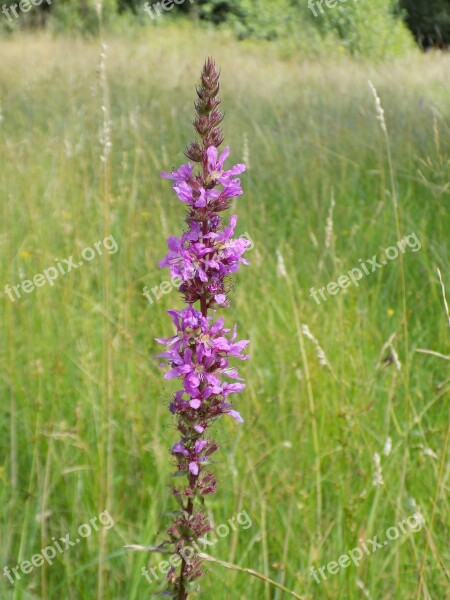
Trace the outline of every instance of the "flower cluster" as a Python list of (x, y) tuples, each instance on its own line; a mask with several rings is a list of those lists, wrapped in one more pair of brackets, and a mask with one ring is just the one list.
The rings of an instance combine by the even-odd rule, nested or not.
[[(236, 342), (236, 325), (230, 340), (226, 336), (231, 330), (224, 327), (224, 319), (220, 318), (213, 322), (213, 316), (203, 317), (202, 313), (190, 307), (180, 311), (169, 311), (177, 328), (177, 334), (170, 338), (156, 340), (169, 348), (164, 352), (157, 356), (166, 359), (171, 368), (165, 375), (166, 380), (179, 377), (183, 380), (183, 389), (176, 393), (170, 408), (173, 413), (185, 411), (191, 409), (201, 414), (201, 408), (211, 396), (221, 396), (223, 401), (220, 406), (223, 410), (219, 413), (230, 413), (229, 407), (224, 401), (229, 394), (239, 392), (244, 388), (243, 384), (232, 384), (220, 379), (225, 376), (232, 379), (239, 379), (236, 368), (229, 367), (229, 357), (234, 357), (242, 360), (249, 357), (241, 352), (249, 344), (248, 340)], [(232, 415), (241, 421), (239, 414), (234, 411)], [(190, 400), (182, 401), (185, 392)], [(205, 430), (196, 429), (201, 433)]]
[(187, 218), (188, 230), (182, 234), (181, 238), (173, 237), (168, 238), (169, 252), (158, 266), (170, 268), (171, 277), (179, 277), (183, 282), (180, 288), (186, 302), (192, 304), (201, 299), (206, 299), (208, 309), (215, 301), (218, 305), (226, 303), (225, 277), (238, 270), (240, 263), (249, 264), (242, 256), (251, 242), (241, 238), (233, 239), (238, 216), (234, 215), (230, 218), (229, 224), (221, 229), (222, 219), (217, 213), (228, 208), (231, 198), (241, 195), (242, 191), (239, 179), (233, 179), (233, 175), (241, 173), (245, 170), (245, 165), (239, 164), (228, 171), (223, 171), (223, 163), (230, 149), (226, 148), (218, 160), (215, 146), (207, 149), (206, 173), (193, 175), (193, 165), (184, 165), (170, 175), (164, 172), (161, 176), (175, 180), (173, 188), (180, 200), (191, 207)]
[[(230, 359), (246, 360), (249, 356), (243, 353), (249, 340), (237, 341), (236, 325), (232, 330), (226, 327), (223, 317), (216, 317), (217, 309), (228, 305), (228, 276), (236, 272), (242, 264), (249, 264), (242, 256), (251, 243), (244, 238), (233, 238), (238, 216), (232, 215), (227, 224), (223, 224), (220, 213), (229, 208), (232, 199), (243, 194), (238, 176), (245, 171), (245, 165), (239, 163), (226, 171), (224, 164), (229, 155), (229, 147), (219, 154), (218, 149), (224, 137), (218, 126), (224, 117), (218, 108), (219, 76), (213, 61), (209, 59), (203, 68), (196, 106), (197, 115), (194, 126), (202, 141), (189, 144), (186, 154), (193, 162), (202, 165), (196, 174), (194, 164), (185, 164), (170, 173), (162, 172), (162, 177), (173, 181), (173, 188), (179, 199), (187, 208), (187, 228), (180, 237), (169, 237), (168, 242), (169, 251), (158, 266), (170, 268), (171, 277), (181, 279), (180, 292), (188, 306), (182, 310), (168, 310), (176, 329), (175, 335), (166, 339), (157, 339), (166, 349), (158, 356), (169, 369), (165, 375), (166, 379), (180, 378), (182, 388), (174, 393), (169, 409), (176, 417), (180, 440), (172, 446), (172, 454), (177, 466), (177, 476), (186, 476), (186, 483), (172, 490), (182, 507), (182, 511), (168, 531), (176, 550), (180, 552), (188, 539), (201, 537), (208, 529), (207, 520), (201, 509), (194, 510), (194, 498), (214, 493), (217, 480), (208, 469), (209, 458), (217, 449), (217, 443), (207, 436), (209, 427), (220, 415), (228, 415), (242, 423), (242, 418), (234, 408), (229, 397), (242, 391), (245, 387)], [(183, 559), (179, 576), (171, 569), (167, 578), (178, 599), (185, 599), (193, 581), (201, 575), (200, 561), (188, 565)]]

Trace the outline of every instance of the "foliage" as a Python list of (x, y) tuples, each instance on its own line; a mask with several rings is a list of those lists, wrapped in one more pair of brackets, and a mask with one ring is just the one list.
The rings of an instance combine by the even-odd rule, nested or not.
[(193, 4), (186, 2), (178, 7), (184, 12), (188, 12), (203, 20), (217, 24), (224, 23), (231, 25), (240, 40), (249, 37), (269, 40), (278, 39), (289, 40), (291, 47), (302, 48), (308, 47), (320, 52), (320, 45), (326, 43), (326, 39), (333, 39), (353, 54), (380, 57), (395, 54), (401, 54), (412, 47), (411, 38), (401, 19), (401, 15), (395, 11), (396, 3), (391, 0), (349, 0), (345, 2), (335, 0), (336, 6), (312, 3), (310, 7), (307, 1), (299, 0), (279, 0), (275, 3), (270, 0), (199, 0)]
[[(51, 29), (58, 32), (65, 31), (75, 31), (87, 34), (97, 33), (98, 29), (98, 18), (95, 6), (96, 4), (95, 0), (78, 0), (74, 3), (73, 0), (59, 0), (55, 4), (51, 12), (49, 23)], [(116, 0), (102, 0), (102, 17), (105, 24), (108, 24), (111, 19), (115, 16), (117, 11)]]
[[(20, 9), (17, 0), (5, 0), (0, 3), (0, 6), (10, 7), (15, 5), (17, 9), (17, 18), (9, 11), (9, 17), (5, 14), (0, 17), (0, 30), (13, 31), (19, 29), (28, 29), (45, 27), (56, 32), (78, 32), (86, 34), (91, 34), (98, 31), (98, 20), (95, 0), (54, 0), (49, 4), (45, 0), (38, 6), (33, 6), (26, 12)], [(104, 23), (109, 26), (118, 12), (118, 6), (115, 0), (102, 0), (102, 10)], [(124, 0), (128, 8), (129, 0)]]
[(345, 3), (338, 2), (335, 8), (324, 8), (323, 14), (317, 17), (321, 29), (329, 32), (339, 37), (343, 45), (351, 54), (375, 57), (382, 57), (401, 54), (412, 47), (411, 36), (402, 21), (391, 0), (349, 0)]
[[(407, 31), (408, 27), (421, 46), (446, 46), (450, 40), (450, 21), (449, 0), (325, 0), (287, 0), (217, 0), (186, 0), (164, 17), (166, 21), (176, 15), (188, 16), (193, 19), (216, 25), (226, 24), (231, 27), (239, 39), (252, 38), (269, 40), (283, 39), (286, 47), (292, 50), (311, 50), (318, 53), (325, 48), (330, 40), (334, 40), (334, 45), (340, 45), (352, 54), (380, 57), (403, 53), (411, 47), (411, 38)], [(4, 15), (0, 22), (2, 30), (13, 30), (18, 27), (35, 27), (47, 24), (55, 31), (73, 30), (88, 33), (98, 30), (95, 12), (95, 0), (59, 0), (49, 5), (45, 2), (25, 14), (21, 14), (19, 19), (9, 19)], [(116, 31), (132, 25), (148, 24), (148, 17), (144, 16), (143, 7), (145, 3), (155, 4), (158, 0), (102, 0), (105, 23)], [(4, 0), (1, 5), (10, 6), (16, 4), (16, 0)], [(118, 26), (117, 14), (123, 23)]]
[(276, 4), (265, 0), (238, 0), (235, 4), (234, 9), (231, 13), (229, 19), (233, 25), (239, 37), (252, 37), (268, 39), (275, 39), (294, 34), (303, 25), (302, 12), (292, 4), (290, 0), (280, 0)]
[[(196, 0), (192, 3), (186, 0), (152, 23), (159, 26), (176, 16), (187, 16), (197, 21), (230, 27), (239, 39), (252, 38), (266, 40), (282, 40), (287, 52), (324, 53), (330, 45), (335, 47), (340, 46), (355, 55), (381, 57), (405, 52), (412, 46), (407, 29), (402, 22), (402, 17), (397, 5), (397, 0), (335, 0), (336, 6), (312, 3), (310, 7), (306, 0), (279, 0), (275, 3), (270, 0)], [(3, 19), (2, 27), (12, 29), (18, 26), (35, 26), (47, 23), (54, 32), (73, 30), (90, 34), (97, 31), (97, 20), (94, 0), (60, 0), (50, 6), (46, 5), (34, 9), (14, 22)], [(145, 3), (155, 4), (157, 0), (103, 0), (104, 22), (109, 28), (117, 30), (119, 20), (123, 26), (144, 24), (149, 26), (149, 19), (142, 9)], [(426, 27), (426, 32), (432, 27), (431, 22)], [(7, 0), (10, 5), (14, 0)]]

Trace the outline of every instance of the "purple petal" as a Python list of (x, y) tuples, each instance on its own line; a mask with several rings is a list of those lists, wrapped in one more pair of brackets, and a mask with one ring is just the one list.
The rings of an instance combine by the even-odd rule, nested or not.
[(224, 162), (225, 162), (229, 155), (230, 151), (230, 149), (228, 145), (227, 147), (225, 147), (218, 161), (218, 165), (221, 171), (223, 168)]
[(213, 166), (215, 166), (217, 159), (218, 152), (216, 147), (214, 146), (210, 146), (207, 150), (207, 155), (209, 164)]
[(230, 415), (231, 416), (237, 421), (243, 423), (244, 421), (241, 416), (237, 411), (233, 410), (228, 410), (226, 414)]
[(198, 475), (199, 469), (198, 465), (195, 461), (191, 461), (189, 464), (189, 471), (194, 475)]
[(207, 441), (205, 440), (198, 440), (195, 442), (194, 449), (197, 455), (198, 454), (204, 449), (207, 444)]
[(183, 447), (181, 443), (177, 442), (179, 443), (174, 444), (173, 449), (172, 447), (172, 452), (175, 453), (179, 454), (188, 455), (188, 451)]

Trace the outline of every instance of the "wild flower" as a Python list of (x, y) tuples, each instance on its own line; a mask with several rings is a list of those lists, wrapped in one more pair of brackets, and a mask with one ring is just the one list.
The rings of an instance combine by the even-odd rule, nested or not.
[(392, 448), (392, 439), (389, 435), (386, 439), (383, 451), (384, 456), (389, 456), (391, 452)]
[(380, 123), (380, 124), (382, 130), (386, 135), (387, 131), (384, 109), (382, 107), (381, 101), (379, 97), (376, 89), (372, 82), (369, 79), (369, 86), (374, 97), (376, 107), (377, 119)]
[(322, 347), (320, 346), (318, 341), (311, 332), (309, 328), (306, 324), (302, 324), (301, 328), (303, 334), (314, 344), (316, 351), (317, 357), (321, 366), (325, 366), (331, 369), (330, 363), (329, 362)]
[(231, 395), (240, 393), (245, 387), (230, 359), (246, 360), (249, 356), (243, 353), (249, 340), (237, 341), (236, 324), (232, 329), (225, 327), (224, 318), (216, 316), (217, 309), (228, 306), (229, 276), (237, 271), (241, 264), (249, 264), (242, 256), (252, 243), (245, 238), (233, 238), (238, 216), (233, 215), (225, 225), (220, 214), (230, 206), (232, 199), (241, 195), (242, 190), (238, 176), (246, 169), (243, 163), (228, 169), (224, 165), (229, 155), (228, 146), (219, 154), (218, 147), (223, 143), (223, 135), (219, 125), (223, 118), (219, 105), (219, 74), (212, 59), (207, 59), (201, 75), (201, 84), (197, 89), (196, 116), (193, 125), (201, 139), (188, 145), (186, 156), (200, 167), (197, 171), (192, 163), (184, 164), (170, 173), (162, 172), (162, 177), (173, 181), (173, 189), (181, 202), (187, 206), (186, 229), (179, 237), (168, 237), (168, 252), (158, 265), (169, 268), (171, 277), (179, 277), (182, 283), (179, 289), (188, 307), (181, 310), (168, 310), (177, 332), (172, 337), (156, 340), (166, 348), (159, 356), (169, 369), (165, 375), (166, 379), (180, 378), (182, 387), (174, 393), (169, 409), (176, 418), (180, 439), (173, 446), (171, 452), (177, 467), (176, 475), (185, 479), (184, 483), (173, 487), (173, 493), (181, 507), (168, 531), (171, 543), (181, 559), (180, 572), (173, 565), (168, 573), (169, 596), (183, 600), (197, 587), (195, 580), (202, 575), (201, 562), (198, 556), (186, 561), (182, 549), (212, 529), (202, 507), (202, 498), (216, 491), (216, 477), (209, 469), (209, 459), (218, 449), (217, 443), (209, 436), (209, 429), (220, 415), (229, 415), (239, 422), (243, 421), (230, 399)]
[(375, 468), (373, 476), (373, 485), (378, 488), (384, 485), (380, 455), (376, 452), (373, 456), (374, 464), (375, 464)]
[(333, 214), (335, 205), (334, 194), (333, 192), (332, 196), (329, 210), (326, 223), (325, 234), (325, 247), (328, 251), (332, 246), (333, 238), (334, 234), (333, 229)]

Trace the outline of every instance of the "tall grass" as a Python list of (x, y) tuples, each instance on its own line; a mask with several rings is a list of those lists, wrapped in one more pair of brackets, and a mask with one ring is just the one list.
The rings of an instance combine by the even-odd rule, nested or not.
[[(124, 551), (125, 543), (155, 544), (165, 528), (164, 512), (174, 509), (167, 492), (170, 447), (174, 440), (167, 404), (171, 393), (152, 357), (158, 351), (153, 338), (171, 334), (164, 311), (178, 301), (174, 292), (150, 306), (141, 289), (158, 285), (164, 276), (155, 265), (165, 251), (165, 237), (180, 229), (180, 212), (158, 174), (189, 141), (193, 86), (205, 56), (212, 54), (222, 69), (226, 137), (238, 162), (247, 151), (251, 167), (242, 180), (247, 194), (239, 200), (239, 228), (252, 236), (251, 266), (237, 277), (233, 300), (241, 336), (250, 338), (252, 359), (243, 367), (248, 386), (239, 407), (246, 424), (223, 423), (219, 495), (207, 506), (218, 525), (245, 508), (254, 525), (222, 540), (210, 552), (216, 558), (259, 571), (307, 598), (361, 598), (364, 589), (370, 598), (445, 598), (449, 591), (448, 409), (448, 360), (414, 351), (422, 348), (449, 355), (449, 336), (437, 267), (449, 292), (448, 138), (450, 101), (444, 84), (449, 65), (447, 56), (431, 55), (374, 67), (334, 56), (322, 61), (281, 60), (274, 46), (240, 45), (225, 35), (200, 36), (168, 27), (127, 40), (107, 39), (112, 141), (110, 189), (101, 192), (105, 178), (99, 158), (102, 94), (97, 82), (98, 43), (28, 36), (1, 42), (1, 187), (0, 288), (42, 272), (57, 258), (80, 257), (82, 249), (112, 233), (120, 246), (119, 253), (87, 264), (13, 303), (0, 297), (1, 326), (0, 369), (0, 476), (1, 528), (0, 567), (19, 563), (108, 508), (116, 523), (103, 542), (99, 531), (58, 557), (52, 566), (35, 570), (12, 586), (4, 577), (0, 581), (1, 599), (107, 598), (134, 600), (154, 592), (139, 572), (148, 556)], [(398, 229), (403, 236), (414, 231), (422, 243), (421, 251), (403, 256), (404, 287), (399, 259), (319, 306), (308, 294), (398, 241)], [(427, 525), (420, 533), (403, 537), (318, 586), (308, 568), (326, 564), (358, 545), (358, 539), (379, 535), (419, 508)], [(210, 564), (200, 598), (281, 600), (283, 594), (263, 581)], [(370, 77), (382, 99), (389, 131), (399, 222), (393, 219), (389, 161), (367, 82)], [(327, 356), (331, 370), (319, 363), (314, 345), (302, 336), (301, 324), (307, 324)], [(399, 372), (382, 347), (394, 332), (393, 345), (404, 370)], [(374, 453), (380, 454), (384, 486), (373, 487)], [(325, 244), (330, 201), (334, 193), (333, 243)], [(277, 250), (283, 255), (287, 277), (277, 269)], [(389, 437), (392, 450), (382, 453)]]

